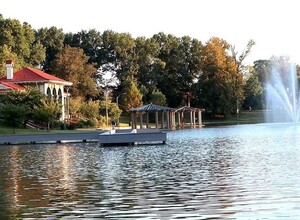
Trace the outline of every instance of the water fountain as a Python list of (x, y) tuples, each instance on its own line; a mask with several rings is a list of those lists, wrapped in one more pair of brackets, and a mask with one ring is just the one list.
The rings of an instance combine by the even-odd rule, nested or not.
[(286, 62), (280, 62), (276, 61), (278, 62), (273, 62), (272, 69), (269, 76), (267, 77), (266, 92), (266, 105), (267, 109), (266, 114), (266, 122), (299, 122), (300, 116), (299, 98), (298, 83), (296, 69), (296, 64), (289, 64)]

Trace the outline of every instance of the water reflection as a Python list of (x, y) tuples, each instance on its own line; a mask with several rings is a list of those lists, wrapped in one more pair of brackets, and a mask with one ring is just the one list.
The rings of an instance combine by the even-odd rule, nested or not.
[(298, 169), (300, 156), (299, 146), (300, 136), (300, 127), (293, 125), (274, 125), (262, 124), (255, 125), (222, 127), (175, 131), (168, 133), (168, 144), (156, 146), (118, 147), (103, 148), (93, 143), (61, 145), (0, 146), (0, 214), (0, 219), (31, 218), (59, 218), (64, 217), (75, 218), (136, 219), (140, 218), (153, 219), (254, 219), (270, 218), (283, 219), (299, 218), (300, 190), (298, 186), (300, 178)]

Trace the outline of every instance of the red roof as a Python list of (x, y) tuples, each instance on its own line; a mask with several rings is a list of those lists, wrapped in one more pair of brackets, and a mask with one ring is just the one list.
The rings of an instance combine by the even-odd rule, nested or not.
[(0, 81), (9, 81), (17, 83), (20, 82), (36, 82), (43, 81), (41, 82), (50, 81), (60, 82), (64, 84), (68, 84), (71, 85), (72, 83), (59, 78), (52, 75), (46, 73), (40, 70), (32, 68), (27, 67), (18, 71), (13, 74), (13, 78), (12, 80), (8, 80), (5, 76), (1, 78), (0, 77)]
[(0, 81), (0, 84), (2, 84), (10, 88), (10, 89), (21, 90), (26, 90), (26, 88), (22, 86), (9, 82), (4, 81)]

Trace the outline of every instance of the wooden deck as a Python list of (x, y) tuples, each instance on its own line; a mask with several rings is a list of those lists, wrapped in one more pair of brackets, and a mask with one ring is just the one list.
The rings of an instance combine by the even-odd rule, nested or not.
[(167, 135), (166, 132), (161, 131), (158, 129), (126, 129), (124, 130), (114, 130), (103, 133), (99, 135), (99, 142), (101, 146), (110, 145), (130, 145), (147, 144), (151, 144), (158, 143), (165, 144), (167, 139)]
[(158, 129), (138, 129), (140, 130), (132, 129), (118, 129), (105, 132), (101, 131), (81, 132), (75, 133), (53, 134), (46, 134), (24, 135), (6, 135), (0, 136), (0, 145), (8, 145), (31, 144), (56, 143), (67, 143), (90, 142), (99, 142), (101, 146), (116, 145), (131, 145), (144, 144), (161, 143), (166, 144), (167, 136), (166, 132), (161, 131)]
[(4, 145), (15, 144), (25, 144), (46, 143), (52, 143), (73, 142), (97, 142), (99, 134), (103, 133), (103, 131), (99, 132), (98, 131), (94, 131), (92, 132), (81, 132), (75, 133), (53, 134), (46, 134), (24, 135), (6, 135), (0, 136), (0, 144)]

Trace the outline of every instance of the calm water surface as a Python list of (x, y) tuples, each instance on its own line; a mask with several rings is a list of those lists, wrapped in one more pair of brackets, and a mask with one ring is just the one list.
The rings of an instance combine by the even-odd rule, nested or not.
[(94, 143), (48, 145), (0, 146), (0, 219), (55, 219), (64, 217), (71, 219), (82, 218), (91, 219), (95, 218), (100, 219), (300, 219), (300, 125), (259, 124), (175, 131), (168, 133), (167, 145), (127, 147), (115, 147), (103, 148)]

